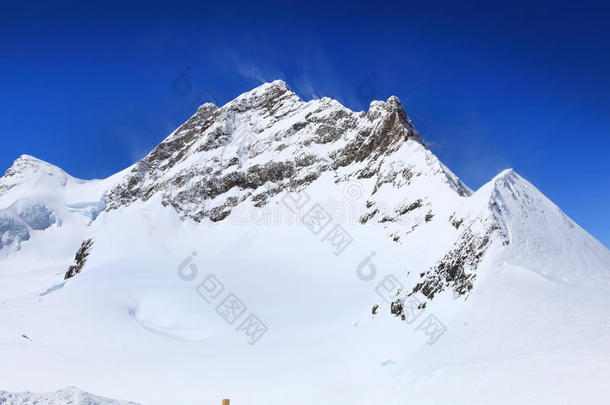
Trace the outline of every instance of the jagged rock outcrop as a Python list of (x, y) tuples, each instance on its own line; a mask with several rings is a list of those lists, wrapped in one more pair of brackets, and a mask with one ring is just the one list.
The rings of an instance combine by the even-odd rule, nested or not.
[(77, 274), (81, 272), (85, 265), (88, 257), (90, 253), (90, 250), (93, 245), (93, 239), (88, 239), (83, 241), (75, 256), (74, 265), (70, 266), (64, 277), (66, 280), (73, 277)]

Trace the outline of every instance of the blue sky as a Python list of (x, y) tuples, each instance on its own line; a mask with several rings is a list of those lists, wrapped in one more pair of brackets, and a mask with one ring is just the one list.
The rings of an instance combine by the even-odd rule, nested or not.
[[(432, 140), (441, 159), (472, 188), (478, 188), (504, 168), (513, 167), (605, 245), (610, 247), (610, 180), (607, 157), (610, 142), (610, 6), (599, 3), (466, 2), (336, 3), (262, 3), (256, 8), (241, 2), (192, 3), (176, 1), (163, 3), (145, 2), (34, 4), (18, 9), (6, 4), (0, 16), (0, 131), (1, 135), (0, 166), (4, 171), (19, 154), (27, 153), (57, 165), (79, 178), (105, 177), (137, 161), (194, 112), (196, 104), (211, 100), (221, 105), (264, 81), (282, 78), (304, 99), (329, 96), (354, 109), (367, 109), (370, 100), (398, 95), (426, 139)], [(187, 78), (192, 87), (187, 95), (172, 85), (177, 78)]]

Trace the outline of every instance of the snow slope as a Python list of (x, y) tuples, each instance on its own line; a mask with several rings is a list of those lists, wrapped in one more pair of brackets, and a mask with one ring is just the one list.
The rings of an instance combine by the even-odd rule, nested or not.
[[(0, 250), (0, 388), (11, 391), (51, 391), (73, 385), (105, 397), (123, 398), (145, 404), (213, 404), (228, 396), (237, 404), (543, 404), (604, 403), (609, 394), (610, 354), (610, 252), (517, 173), (507, 169), (474, 193), (428, 150), (396, 98), (373, 102), (368, 112), (352, 112), (330, 98), (303, 102), (281, 81), (260, 86), (224, 106), (207, 104), (140, 162), (106, 180), (76, 180), (58, 168), (28, 156), (20, 157), (0, 181), (0, 207), (25, 224), (30, 239)], [(30, 200), (30, 207), (47, 207), (57, 220), (48, 227), (28, 225), (13, 204)], [(95, 241), (83, 271), (67, 281), (63, 277), (82, 241), (90, 237)], [(43, 209), (30, 209), (35, 224), (49, 225)]]
[(58, 404), (91, 405), (137, 405), (131, 402), (112, 400), (96, 396), (82, 391), (74, 387), (70, 387), (63, 390), (40, 394), (28, 392), (12, 393), (0, 391), (0, 404), (7, 405), (45, 404)]

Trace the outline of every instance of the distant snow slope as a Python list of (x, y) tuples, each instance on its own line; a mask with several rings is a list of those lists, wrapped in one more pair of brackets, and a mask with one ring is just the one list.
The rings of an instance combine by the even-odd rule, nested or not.
[(138, 405), (130, 402), (107, 399), (84, 392), (74, 387), (70, 387), (63, 390), (42, 394), (27, 392), (12, 393), (4, 391), (0, 391), (0, 404), (7, 405), (20, 405), (43, 404), (72, 405)]
[[(474, 193), (428, 150), (396, 97), (372, 103), (368, 112), (354, 112), (327, 98), (303, 103), (282, 81), (265, 84), (221, 107), (207, 104), (141, 161), (106, 180), (77, 180), (58, 168), (29, 156), (21, 156), (0, 180), (0, 359), (0, 383), (6, 391), (51, 391), (74, 384), (90, 392), (152, 404), (212, 404), (227, 396), (236, 404), (574, 404), (604, 404), (610, 395), (610, 293), (610, 252), (512, 169), (504, 171)], [(84, 239), (95, 241), (83, 271), (66, 281), (64, 275)]]

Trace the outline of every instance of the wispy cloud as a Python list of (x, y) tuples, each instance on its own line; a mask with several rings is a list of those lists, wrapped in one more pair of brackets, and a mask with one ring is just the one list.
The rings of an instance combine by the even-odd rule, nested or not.
[(299, 95), (305, 99), (320, 99), (319, 91), (316, 87), (316, 82), (312, 81), (310, 77), (306, 75), (304, 75), (295, 80), (294, 86), (293, 90), (299, 94)]
[(272, 81), (278, 79), (285, 79), (285, 75), (283, 71), (277, 68), (254, 62), (246, 56), (233, 49), (225, 49), (223, 54), (226, 66), (233, 70), (246, 80), (255, 82), (259, 84)]

